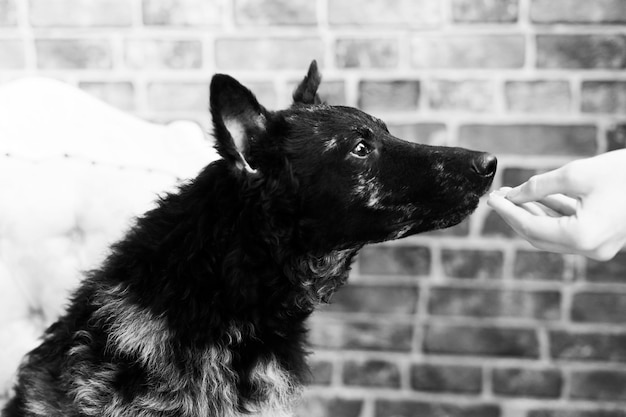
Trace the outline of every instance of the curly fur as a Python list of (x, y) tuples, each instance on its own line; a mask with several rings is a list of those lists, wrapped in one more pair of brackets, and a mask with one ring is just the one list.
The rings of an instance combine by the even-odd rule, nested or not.
[[(139, 218), (123, 240), (115, 244), (103, 265), (89, 273), (73, 295), (65, 314), (45, 332), (41, 345), (28, 354), (21, 365), (14, 395), (4, 410), (2, 416), (104, 416), (113, 417), (216, 416), (233, 417), (251, 414), (279, 417), (289, 415), (307, 376), (305, 322), (317, 304), (326, 301), (347, 279), (352, 260), (363, 245), (453, 224), (469, 214), (489, 185), (494, 172), (482, 177), (466, 173), (465, 164), (478, 153), (413, 145), (390, 136), (383, 123), (357, 110), (320, 104), (316, 91), (321, 79), (314, 63), (296, 91), (292, 108), (279, 112), (267, 112), (247, 89), (226, 75), (215, 75), (211, 87), (211, 105), (217, 148), (223, 158), (208, 165), (196, 178), (160, 200), (156, 208)], [(364, 134), (378, 152), (369, 159), (354, 156), (351, 150)], [(446, 169), (434, 171), (421, 162), (432, 160)], [(457, 196), (450, 194), (440, 185), (454, 183)]]

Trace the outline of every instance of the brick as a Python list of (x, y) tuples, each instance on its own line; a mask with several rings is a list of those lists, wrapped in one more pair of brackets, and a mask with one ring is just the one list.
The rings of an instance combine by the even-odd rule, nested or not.
[(501, 177), (502, 186), (506, 186), (513, 187), (519, 185), (528, 180), (532, 176), (537, 174), (538, 170), (534, 169), (524, 168), (512, 168), (505, 168), (501, 171), (502, 173), (502, 179)]
[(500, 417), (501, 413), (499, 406), (492, 404), (459, 404), (413, 401), (407, 400), (403, 401), (377, 400), (375, 404), (375, 417), (408, 417), (423, 416), (470, 417)]
[(404, 140), (417, 143), (433, 145), (442, 145), (448, 143), (448, 133), (445, 124), (439, 123), (409, 123), (405, 124), (389, 123), (387, 125), (390, 132), (393, 135)]
[(610, 323), (623, 323), (626, 316), (626, 294), (615, 293), (583, 292), (574, 295), (572, 310), (572, 319), (577, 322)]
[(326, 103), (333, 105), (347, 105), (346, 88), (344, 81), (324, 81), (320, 86), (318, 92), (321, 100)]
[(474, 327), (469, 327), (438, 325), (431, 325), (426, 328), (424, 347), (425, 353), (501, 357), (537, 358), (539, 353), (538, 339), (534, 330), (522, 328)]
[(417, 110), (420, 96), (420, 85), (419, 81), (405, 80), (381, 81), (370, 81), (368, 80), (359, 82), (359, 94), (358, 107), (366, 111), (413, 111)]
[(351, 284), (343, 288), (332, 296), (331, 303), (323, 309), (326, 311), (359, 313), (384, 314), (411, 314), (415, 313), (418, 299), (418, 291), (417, 287), (404, 286), (358, 285)]
[(303, 400), (299, 401), (296, 413), (297, 416), (305, 417), (309, 416), (322, 417), (360, 417), (363, 406), (362, 400), (335, 398), (326, 398), (315, 396), (306, 396)]
[(310, 360), (309, 365), (311, 373), (309, 384), (312, 385), (330, 385), (331, 381), (332, 381), (333, 365), (331, 362), (322, 360)]
[(555, 359), (564, 360), (626, 362), (626, 333), (578, 332), (561, 330), (549, 331), (550, 349), (550, 355)]
[(235, 20), (238, 24), (267, 25), (313, 25), (317, 24), (316, 7), (316, 3), (308, 0), (235, 0)]
[(560, 397), (563, 383), (563, 379), (559, 370), (555, 369), (535, 369), (508, 368), (504, 369), (494, 369), (492, 373), (493, 382), (492, 383), (494, 393), (498, 395), (517, 397), (548, 398), (556, 398)]
[(597, 134), (597, 127), (590, 125), (462, 125), (459, 131), (459, 146), (490, 152), (498, 155), (507, 154), (521, 155), (568, 156), (577, 157), (595, 155), (597, 150), (596, 138)]
[(386, 0), (335, 0), (328, 2), (330, 25), (354, 25), (368, 27), (381, 25), (396, 28), (432, 28), (443, 24), (442, 7), (440, 0), (398, 0), (393, 3), (393, 8)]
[[(197, 82), (178, 82), (174, 81), (152, 82), (148, 84), (148, 105), (152, 110), (163, 111), (192, 111), (206, 113), (209, 101), (209, 89), (210, 79), (205, 81)], [(270, 82), (254, 81), (248, 81), (244, 79), (239, 79), (243, 84), (252, 91), (261, 104), (265, 107), (271, 110), (276, 109), (277, 105), (277, 98), (274, 84)]]
[(612, 410), (602, 409), (589, 409), (585, 410), (575, 409), (533, 409), (528, 411), (526, 415), (528, 417), (626, 417), (626, 412), (619, 410)]
[(16, 0), (0, 0), (0, 27), (4, 27), (17, 26), (18, 22), (16, 4)]
[(494, 211), (490, 210), (487, 215), (484, 222), (482, 230), (482, 235), (490, 237), (518, 238), (518, 236), (512, 228)]
[(250, 81), (243, 79), (242, 83), (253, 92), (259, 102), (265, 107), (271, 110), (276, 110), (278, 105), (278, 98), (276, 94), (275, 86), (272, 82), (254, 81)]
[(337, 67), (342, 68), (376, 68), (383, 69), (394, 68), (398, 66), (399, 56), (398, 43), (396, 39), (337, 39), (335, 46), (335, 58)]
[(531, 20), (536, 23), (591, 23), (595, 24), (620, 23), (626, 22), (626, 3), (622, 0), (596, 0), (592, 1), (582, 0), (532, 0), (530, 11)]
[(206, 26), (219, 25), (221, 22), (221, 0), (143, 0), (143, 21), (146, 25), (169, 26)]
[(117, 27), (130, 26), (132, 23), (132, 11), (131, 2), (123, 0), (30, 0), (29, 5), (29, 18), (32, 25), (36, 27), (52, 27), (56, 26), (67, 27), (79, 27), (112, 26)]
[(208, 87), (208, 82), (153, 82), (148, 85), (148, 105), (150, 109), (160, 111), (193, 111), (204, 112), (208, 107), (209, 94)]
[(484, 69), (507, 68), (523, 68), (525, 57), (525, 42), (523, 36), (515, 35), (452, 35), (443, 37), (431, 37), (421, 36), (412, 40), (411, 45), (411, 63), (414, 68), (453, 68), (462, 69), (471, 68)]
[(202, 43), (199, 41), (175, 40), (151, 40), (144, 39), (140, 40), (130, 40), (125, 43), (125, 59), (126, 63), (130, 68), (137, 69), (196, 69), (202, 67)]
[(618, 124), (612, 126), (608, 129), (606, 138), (607, 144), (607, 151), (611, 151), (626, 148), (626, 124)]
[(516, 279), (533, 280), (563, 280), (565, 272), (565, 258), (560, 254), (547, 252), (527, 251), (517, 251), (514, 263), (514, 275)]
[(584, 399), (602, 401), (626, 401), (626, 372), (622, 371), (606, 370), (583, 370), (579, 371), (573, 371), (571, 375), (571, 380), (570, 397), (573, 399)]
[(537, 35), (537, 66), (541, 68), (556, 69), (560, 68), (567, 69), (622, 69), (626, 67), (626, 36), (609, 34), (603, 35)]
[(506, 317), (530, 319), (555, 320), (560, 317), (560, 293), (555, 291), (532, 291), (462, 288), (440, 288), (431, 289), (429, 304), (429, 313), (433, 315), (446, 316), (481, 317)]
[(565, 113), (571, 111), (571, 95), (569, 83), (566, 81), (510, 81), (505, 84), (505, 97), (507, 110), (512, 112), (533, 113)]
[(41, 69), (112, 69), (112, 52), (111, 45), (107, 40), (85, 39), (37, 39), (35, 43), (37, 58), (37, 66)]
[(366, 247), (361, 251), (358, 260), (360, 273), (370, 275), (400, 275), (421, 276), (430, 274), (431, 256), (430, 249), (426, 247), (412, 246), (392, 246), (376, 245)]
[(10, 40), (0, 40), (0, 69), (21, 69), (25, 68), (25, 54), (24, 43), (19, 40)]
[(459, 278), (486, 279), (494, 279), (501, 278), (502, 274), (503, 258), (503, 253), (499, 251), (465, 250), (442, 249), (442, 266), (446, 277)]
[(589, 259), (587, 262), (586, 271), (586, 280), (592, 282), (603, 282), (626, 283), (626, 252), (620, 252), (610, 261), (601, 262)]
[[(333, 105), (347, 105), (346, 88), (344, 81), (324, 81), (320, 86), (318, 90), (319, 95), (321, 100), (326, 103)], [(294, 88), (292, 91), (296, 89)]]
[(369, 360), (360, 362), (352, 361), (344, 362), (343, 377), (343, 381), (345, 385), (352, 386), (379, 387), (390, 388), (400, 388), (400, 372), (397, 365), (390, 362), (379, 360)]
[(135, 92), (133, 84), (130, 82), (80, 82), (79, 87), (84, 91), (111, 105), (126, 111), (131, 111), (135, 109)]
[(411, 388), (418, 391), (476, 394), (482, 392), (482, 370), (480, 367), (468, 366), (444, 365), (424, 364), (416, 364), (411, 366), (410, 373)]
[(617, 113), (621, 114), (626, 112), (626, 82), (610, 81), (587, 81), (582, 83), (582, 102), (581, 106), (583, 112), (596, 113)]
[(412, 343), (413, 331), (413, 325), (406, 323), (399, 323), (395, 321), (361, 322), (351, 322), (334, 320), (330, 321), (314, 320), (311, 324), (310, 341), (314, 347), (326, 349), (349, 349), (371, 351), (410, 351)]
[(244, 38), (242, 39), (218, 39), (215, 44), (216, 62), (219, 69), (231, 70), (244, 68), (248, 71), (259, 70), (273, 70), (296, 69), (305, 72), (312, 59), (316, 59), (321, 66), (323, 66), (324, 46), (320, 39), (314, 38)]
[(518, 0), (452, 0), (452, 18), (454, 22), (465, 23), (511, 23), (518, 21), (518, 13), (519, 9)]
[(493, 110), (495, 97), (495, 90), (493, 82), (481, 80), (464, 80), (460, 81), (440, 80), (432, 80), (427, 85), (426, 91), (429, 105), (431, 109), (439, 111), (454, 111), (485, 112)]

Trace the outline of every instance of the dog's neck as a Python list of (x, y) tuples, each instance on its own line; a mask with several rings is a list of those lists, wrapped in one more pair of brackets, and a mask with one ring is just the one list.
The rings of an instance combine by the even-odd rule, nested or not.
[(346, 283), (350, 271), (350, 267), (353, 259), (361, 247), (331, 250), (322, 254), (308, 253), (302, 255), (293, 257), (285, 272), (288, 278), (301, 288), (301, 297), (298, 303), (300, 307), (312, 309), (321, 302), (328, 302), (333, 293), (339, 288)]

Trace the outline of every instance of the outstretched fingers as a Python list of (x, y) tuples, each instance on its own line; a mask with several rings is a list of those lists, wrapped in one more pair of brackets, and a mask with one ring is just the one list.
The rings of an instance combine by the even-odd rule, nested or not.
[(506, 198), (502, 192), (495, 192), (490, 195), (488, 203), (505, 221), (511, 227), (521, 236), (535, 246), (542, 249), (556, 250), (560, 252), (566, 251), (566, 247), (573, 243), (569, 225), (575, 217), (563, 216), (556, 217), (549, 215), (538, 215), (535, 208), (529, 210), (528, 206), (522, 207), (517, 205)]

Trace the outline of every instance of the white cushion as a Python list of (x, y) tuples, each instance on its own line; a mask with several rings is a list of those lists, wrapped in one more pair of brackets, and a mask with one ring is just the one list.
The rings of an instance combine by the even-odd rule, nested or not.
[(172, 191), (179, 181), (194, 177), (200, 169), (217, 157), (211, 143), (196, 123), (179, 121), (166, 126), (150, 123), (116, 109), (67, 84), (44, 78), (24, 78), (0, 85), (0, 356), (0, 395), (7, 392), (20, 358), (37, 343), (37, 337), (61, 313), (70, 290), (76, 286), (83, 271), (93, 268), (106, 256), (108, 246), (122, 236), (134, 217), (151, 208), (157, 195), (166, 191)]

